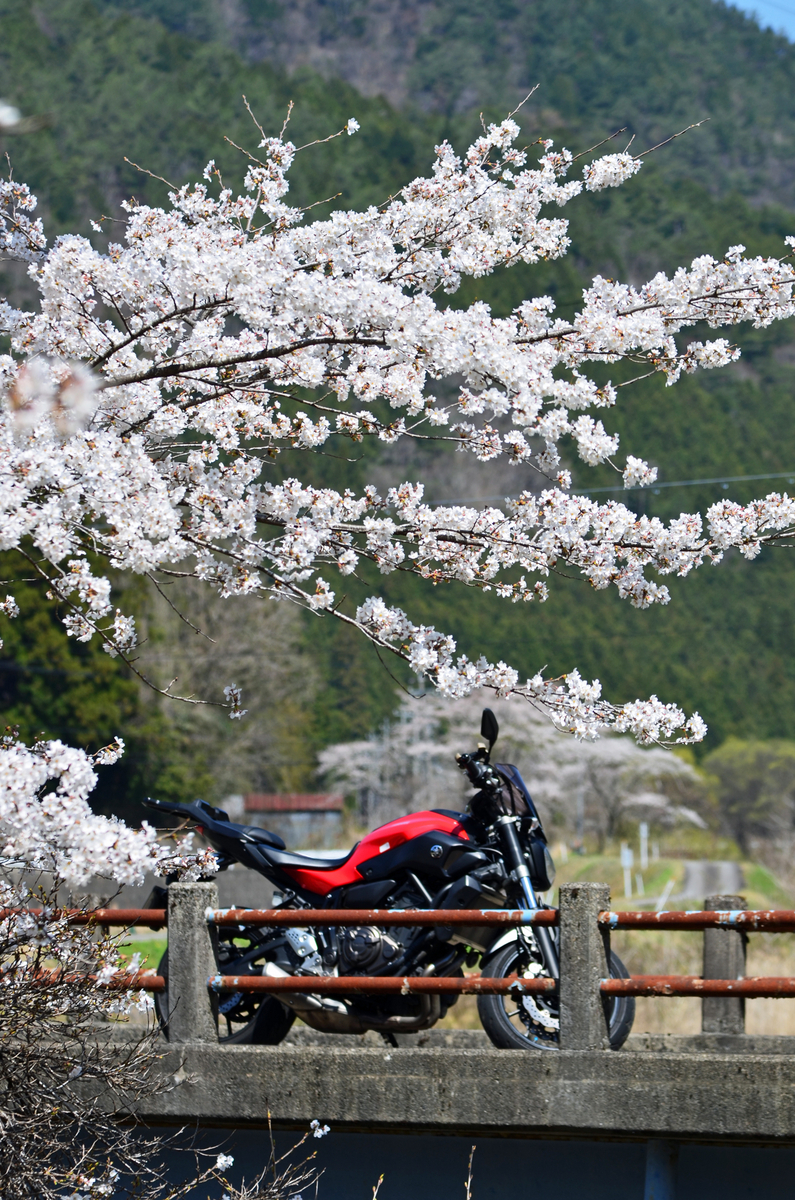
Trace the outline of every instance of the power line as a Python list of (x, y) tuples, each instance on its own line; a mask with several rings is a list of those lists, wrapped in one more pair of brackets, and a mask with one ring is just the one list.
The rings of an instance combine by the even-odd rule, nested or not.
[[(726, 488), (733, 482), (755, 481), (771, 479), (787, 479), (789, 483), (795, 484), (795, 470), (783, 472), (707, 478), (659, 482), (644, 488), (637, 486), (628, 488), (623, 486), (586, 488), (573, 485), (572, 491), (577, 494), (594, 494), (617, 493), (629, 491), (643, 491), (658, 494), (664, 488), (687, 487), (719, 484)], [(432, 506), (463, 503), (481, 503), (516, 498), (516, 496), (507, 496), (501, 494), (488, 496), (449, 498), (432, 502)]]
[(610, 487), (578, 489), (588, 494), (597, 493), (617, 492), (631, 490), (649, 490), (656, 494), (663, 488), (696, 486), (700, 485), (719, 484), (728, 487), (729, 483), (770, 479), (786, 478), (790, 483), (795, 483), (795, 471), (748, 475), (728, 477), (724, 476), (718, 477), (654, 483), (650, 488), (640, 488)]

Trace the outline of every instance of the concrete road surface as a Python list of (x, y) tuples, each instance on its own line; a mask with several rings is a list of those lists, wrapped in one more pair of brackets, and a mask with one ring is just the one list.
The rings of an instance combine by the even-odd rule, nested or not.
[(705, 897), (711, 895), (731, 895), (740, 894), (744, 884), (743, 874), (739, 863), (728, 861), (694, 860), (686, 863), (684, 883), (681, 892), (671, 899), (677, 900), (688, 899), (703, 902)]

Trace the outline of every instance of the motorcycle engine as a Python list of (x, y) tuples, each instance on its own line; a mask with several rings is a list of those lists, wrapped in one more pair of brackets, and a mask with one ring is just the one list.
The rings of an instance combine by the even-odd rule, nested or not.
[(352, 974), (362, 972), (377, 973), (380, 969), (388, 966), (401, 950), (400, 943), (374, 926), (361, 926), (340, 929), (338, 937), (340, 974)]

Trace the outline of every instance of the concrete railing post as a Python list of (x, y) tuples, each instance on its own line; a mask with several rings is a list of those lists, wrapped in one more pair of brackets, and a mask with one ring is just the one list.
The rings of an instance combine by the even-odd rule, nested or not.
[[(704, 930), (703, 965), (703, 978), (708, 979), (736, 979), (744, 976), (746, 969), (746, 935), (738, 930), (712, 928)], [(741, 997), (711, 997), (702, 999), (702, 1033), (745, 1034), (745, 1000)], [(745, 909), (745, 898), (737, 896), (715, 895), (706, 898), (704, 908), (708, 911)]]
[(608, 1010), (599, 990), (601, 980), (609, 977), (609, 929), (597, 925), (597, 914), (610, 907), (610, 891), (607, 885), (592, 883), (569, 883), (560, 888), (560, 1047), (565, 1050), (593, 1050), (609, 1048)]
[(168, 1007), (169, 1011), (168, 1034), (170, 1043), (218, 1042), (214, 999), (207, 988), (207, 978), (217, 973), (214, 945), (215, 931), (206, 921), (206, 908), (218, 908), (218, 890), (215, 882), (177, 883), (168, 886)]

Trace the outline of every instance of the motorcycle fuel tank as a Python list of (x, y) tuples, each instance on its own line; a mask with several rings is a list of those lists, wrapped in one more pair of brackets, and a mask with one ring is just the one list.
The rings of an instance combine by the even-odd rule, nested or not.
[(398, 818), (367, 834), (358, 844), (350, 856), (336, 869), (315, 870), (311, 868), (286, 868), (286, 872), (300, 887), (316, 894), (325, 894), (336, 888), (379, 877), (375, 860), (413, 840), (435, 832), (469, 842), (469, 837), (458, 816), (430, 811), (422, 811)]

